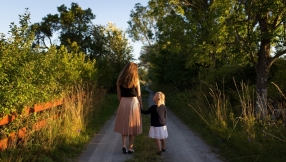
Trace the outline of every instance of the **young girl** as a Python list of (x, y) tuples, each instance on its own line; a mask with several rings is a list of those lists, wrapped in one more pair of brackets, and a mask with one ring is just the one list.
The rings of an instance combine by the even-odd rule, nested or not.
[(167, 128), (166, 124), (167, 112), (165, 104), (165, 96), (162, 92), (158, 92), (154, 95), (153, 99), (156, 103), (156, 105), (152, 105), (148, 110), (145, 110), (141, 109), (141, 113), (144, 114), (151, 114), (151, 124), (149, 132), (149, 137), (151, 138), (155, 138), (158, 149), (157, 155), (161, 155), (161, 152), (165, 152), (165, 138), (169, 137), (168, 136)]

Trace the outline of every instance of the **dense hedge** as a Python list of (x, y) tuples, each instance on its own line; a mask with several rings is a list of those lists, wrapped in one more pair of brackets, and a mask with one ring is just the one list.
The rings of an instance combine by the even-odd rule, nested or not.
[(21, 21), (21, 27), (11, 26), (11, 36), (7, 39), (3, 34), (0, 39), (0, 102), (0, 117), (15, 111), (21, 112), (24, 106), (30, 106), (36, 103), (43, 102), (60, 97), (64, 93), (69, 91), (72, 86), (80, 84), (87, 81), (90, 82), (95, 82), (96, 76), (96, 70), (94, 67), (95, 61), (86, 60), (86, 55), (77, 51), (77, 44), (72, 44), (75, 50), (69, 52), (64, 46), (58, 47), (51, 47), (48, 49), (44, 49), (32, 48), (33, 32), (29, 32), (28, 24), (27, 21)]

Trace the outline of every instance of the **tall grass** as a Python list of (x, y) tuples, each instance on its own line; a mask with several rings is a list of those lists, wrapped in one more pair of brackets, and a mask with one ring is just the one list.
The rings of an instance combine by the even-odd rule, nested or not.
[[(27, 132), (25, 138), (14, 140), (13, 144), (6, 150), (0, 153), (0, 161), (7, 162), (34, 161), (67, 161), (80, 153), (83, 148), (85, 143), (90, 139), (91, 135), (87, 129), (90, 125), (92, 120), (100, 111), (103, 102), (105, 98), (105, 90), (89, 85), (84, 87), (80, 86), (74, 87), (73, 91), (68, 95), (64, 99), (63, 105), (60, 107), (56, 107), (46, 111), (32, 114), (27, 117), (23, 117), (17, 121), (17, 125), (16, 130), (24, 126), (27, 126)], [(41, 125), (34, 125), (40, 121), (43, 121)]]
[[(214, 86), (216, 87), (211, 87), (209, 84), (209, 92), (207, 95), (203, 93), (203, 97), (199, 97), (202, 93), (197, 94), (198, 101), (196, 102), (196, 106), (191, 105), (193, 104), (188, 104), (201, 118), (206, 124), (214, 129), (225, 129), (227, 126), (227, 106), (229, 106), (228, 101), (226, 98), (224, 93), (220, 90), (219, 90), (217, 85)], [(208, 110), (206, 114), (202, 107), (204, 107), (207, 106)]]
[(235, 82), (236, 92), (228, 90), (224, 90), (224, 87), (218, 87), (217, 84), (212, 85), (202, 82), (195, 90), (182, 92), (178, 91), (174, 88), (164, 87), (165, 91), (169, 97), (168, 101), (169, 107), (177, 115), (190, 127), (194, 130), (200, 133), (203, 138), (211, 145), (219, 149), (216, 152), (229, 161), (263, 161), (282, 161), (286, 159), (285, 141), (286, 131), (284, 126), (276, 121), (270, 120), (270, 116), (265, 120), (260, 120), (256, 118), (254, 113), (255, 105), (255, 91), (248, 85), (242, 82), (238, 86)]

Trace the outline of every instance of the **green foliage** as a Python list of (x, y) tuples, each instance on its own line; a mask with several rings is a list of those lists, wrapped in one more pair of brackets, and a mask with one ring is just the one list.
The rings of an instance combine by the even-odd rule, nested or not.
[(236, 88), (234, 82), (234, 81), (238, 82), (242, 82), (254, 85), (256, 81), (255, 80), (255, 67), (254, 67), (250, 65), (241, 66), (237, 66), (233, 65), (234, 66), (224, 66), (217, 69), (206, 69), (201, 71), (200, 79), (208, 83), (215, 83), (219, 85), (220, 87), (224, 86), (227, 90), (235, 90)]
[[(285, 58), (280, 58), (282, 59), (277, 60), (272, 66), (270, 70), (270, 74), (269, 79), (270, 83), (269, 84), (269, 89), (268, 94), (269, 92), (269, 97), (270, 97), (276, 100), (280, 100), (281, 96), (281, 95), (279, 91), (279, 88), (284, 95), (286, 94), (286, 86), (285, 82), (286, 76), (286, 62)], [(274, 86), (272, 83), (272, 82), (276, 84), (279, 87)]]
[[(57, 46), (57, 50), (63, 51), (61, 47), (62, 45), (66, 48), (68, 53), (73, 52), (78, 53), (83, 52), (91, 60), (96, 60), (95, 68), (97, 69), (97, 79), (98, 85), (108, 89), (114, 90), (116, 80), (120, 71), (127, 62), (134, 60), (132, 53), (133, 49), (128, 40), (124, 31), (118, 28), (113, 23), (109, 23), (105, 26), (99, 25), (93, 25), (91, 21), (96, 18), (95, 17), (90, 8), (84, 10), (76, 3), (71, 3), (71, 7), (67, 8), (64, 4), (58, 7), (58, 14), (53, 15), (49, 14), (45, 17), (44, 17), (42, 22), (34, 24), (33, 26), (37, 27), (35, 33), (35, 37), (34, 46), (44, 49), (50, 49), (52, 45)], [(60, 41), (58, 45), (54, 45), (52, 42), (52, 38), (56, 32), (61, 34), (57, 37)], [(70, 73), (68, 77), (76, 79)], [(87, 77), (89, 71), (85, 71)]]
[(150, 83), (150, 80), (148, 76), (148, 72), (145, 68), (139, 67), (138, 71), (139, 77), (141, 81), (142, 84), (145, 85), (148, 83)]
[[(59, 6), (57, 9), (59, 13), (54, 15), (50, 14), (43, 18), (43, 21), (39, 23), (35, 23), (34, 26), (40, 26), (36, 29), (35, 36), (35, 44), (43, 48), (49, 48), (49, 46), (54, 45), (51, 40), (55, 32), (59, 32), (60, 33), (59, 37), (60, 45), (64, 45), (66, 47), (70, 50), (72, 48), (70, 43), (77, 42), (79, 50), (85, 54), (89, 54), (93, 51), (91, 51), (91, 45), (93, 41), (92, 32), (92, 21), (95, 17), (90, 8), (85, 10), (80, 7), (77, 3), (71, 3), (71, 7), (69, 9), (64, 5)], [(48, 38), (49, 42), (45, 42), (45, 38)]]
[(145, 45), (153, 45), (156, 40), (157, 35), (156, 30), (155, 18), (152, 15), (148, 6), (145, 7), (143, 6), (139, 3), (138, 3), (134, 5), (134, 10), (132, 10), (130, 15), (131, 19), (131, 20), (128, 21), (129, 27), (127, 31), (130, 37), (135, 41), (140, 41)]
[[(279, 92), (285, 93), (285, 59), (278, 58), (285, 54), (285, 3), (279, 0), (271, 1), (260, 0), (256, 1), (227, 1), (223, 0), (207, 1), (154, 0), (150, 0), (147, 7), (137, 6), (138, 11), (132, 12), (131, 19), (135, 25), (137, 20), (133, 19), (135, 14), (147, 16), (143, 19), (156, 18), (156, 43), (144, 47), (141, 53), (140, 60), (144, 66), (148, 68), (148, 75), (157, 89), (164, 89), (169, 97), (170, 107), (191, 127), (201, 132), (202, 136), (213, 145), (219, 147), (224, 155), (232, 161), (271, 161), (274, 154), (277, 161), (281, 161), (285, 156), (282, 146), (285, 142), (284, 131), (280, 123), (272, 121), (260, 121), (254, 117), (255, 98), (270, 85), (268, 91), (269, 97), (276, 100), (285, 100)], [(131, 35), (135, 40), (140, 34), (145, 35), (144, 31)], [(267, 83), (267, 78), (278, 85)], [(267, 128), (270, 138), (264, 136)], [(277, 149), (273, 148), (277, 143)], [(268, 116), (264, 119), (268, 120)]]
[[(218, 152), (226, 161), (261, 161), (265, 162), (270, 161), (283, 161), (285, 158), (285, 149), (283, 149), (286, 141), (285, 136), (285, 129), (283, 125), (278, 122), (266, 122), (255, 120), (253, 102), (253, 90), (249, 86), (242, 84), (236, 88), (238, 88), (235, 101), (236, 99), (240, 103), (235, 103), (229, 102), (229, 97), (223, 89), (223, 87), (219, 87), (211, 84), (202, 83), (190, 91), (186, 91), (182, 92), (177, 90), (176, 87), (155, 87), (158, 89), (164, 89), (164, 93), (168, 96), (168, 104), (170, 109), (177, 115), (193, 130), (197, 131), (204, 140), (210, 145), (217, 148)], [(238, 105), (241, 110), (237, 113), (234, 113), (233, 107)]]
[(193, 65), (192, 67), (186, 68), (185, 63), (186, 65), (186, 59), (182, 59), (184, 58), (184, 54), (180, 53), (170, 53), (166, 50), (161, 50), (163, 51), (157, 50), (159, 45), (155, 45), (153, 46), (148, 46), (144, 47), (144, 51), (142, 52), (141, 53), (140, 59), (144, 67), (148, 68), (148, 79), (149, 77), (152, 82), (154, 82), (166, 85), (171, 85), (175, 86), (180, 89), (190, 88), (190, 83), (194, 82), (199, 73), (199, 65)]
[[(0, 96), (1, 100), (0, 107), (0, 114), (4, 115), (16, 111), (20, 113), (25, 106), (31, 106), (36, 103), (48, 101), (52, 99), (61, 97), (64, 92), (68, 92), (73, 86), (85, 82), (95, 82), (96, 76), (96, 69), (94, 69), (95, 61), (86, 60), (86, 56), (82, 53), (78, 52), (70, 52), (63, 46), (57, 49), (53, 46), (49, 49), (45, 51), (42, 51), (36, 48), (32, 49), (32, 42), (34, 38), (33, 31), (28, 27), (29, 23), (29, 14), (27, 11), (21, 18), (20, 22), (21, 26), (11, 25), (11, 37), (4, 40), (5, 37), (2, 37), (0, 52), (0, 62), (1, 68), (0, 73), (2, 74), (0, 80)], [(73, 48), (77, 45), (73, 44)]]
[(116, 25), (112, 23), (108, 23), (107, 26), (102, 28), (102, 33), (105, 39), (104, 45), (103, 47), (105, 52), (102, 56), (96, 57), (97, 63), (96, 67), (97, 67), (99, 75), (98, 82), (99, 80), (99, 85), (102, 86), (107, 89), (111, 89), (113, 92), (116, 88), (116, 84), (117, 78), (120, 72), (127, 63), (134, 60), (132, 52), (133, 50), (132, 46), (129, 43), (127, 38), (126, 37), (126, 33), (122, 30), (116, 27)]
[[(209, 1), (193, 1), (183, 2), (179, 0), (150, 0), (147, 6), (135, 5), (135, 11), (131, 11), (130, 29), (131, 33), (130, 35), (135, 41), (146, 34), (145, 27), (149, 20), (155, 19), (153, 26), (156, 30), (156, 42), (144, 48), (140, 59), (149, 67), (149, 71), (153, 81), (159, 84), (167, 84), (182, 87), (192, 87), (195, 82), (190, 80), (197, 80), (195, 70), (200, 74), (211, 73), (212, 81), (221, 76), (227, 79), (227, 83), (235, 72), (223, 72), (228, 70), (227, 68), (251, 66), (256, 69), (255, 74), (252, 74), (253, 68), (250, 72), (250, 78), (238, 76), (253, 83), (255, 77), (257, 96), (263, 96), (262, 100), (266, 101), (267, 97), (267, 93), (261, 94), (267, 91), (268, 85), (269, 69), (278, 58), (286, 53), (285, 48), (285, 11), (285, 2), (278, 0), (269, 2), (264, 0), (241, 2), (243, 1), (227, 1), (223, 0)], [(266, 110), (266, 102), (263, 102), (263, 110)], [(231, 76), (226, 76), (222, 73), (229, 73)], [(146, 22), (142, 25), (138, 22)], [(136, 23), (138, 28), (133, 27)], [(219, 75), (215, 75), (218, 71)], [(243, 73), (247, 74), (245, 70)]]
[[(98, 133), (104, 124), (114, 113), (118, 105), (118, 99), (116, 94), (106, 94), (106, 91), (90, 84), (85, 87), (75, 87), (71, 93), (73, 97), (68, 97), (66, 98), (62, 109), (53, 110), (49, 111), (45, 111), (36, 115), (40, 118), (44, 117), (44, 119), (55, 114), (58, 114), (59, 110), (65, 111), (62, 116), (54, 120), (49, 120), (46, 126), (40, 130), (36, 131), (29, 131), (29, 133), (20, 143), (14, 143), (12, 147), (0, 152), (0, 162), (40, 161), (72, 161), (77, 158), (84, 149), (87, 143), (94, 137), (94, 133)], [(30, 119), (29, 121), (29, 125), (33, 124)], [(84, 93), (87, 95), (80, 95)]]

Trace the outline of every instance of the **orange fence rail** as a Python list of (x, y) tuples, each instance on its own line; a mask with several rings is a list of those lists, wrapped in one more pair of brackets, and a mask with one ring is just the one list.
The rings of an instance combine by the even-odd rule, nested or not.
[[(35, 112), (40, 112), (45, 110), (48, 109), (59, 106), (63, 104), (63, 99), (59, 99), (61, 100), (57, 100), (51, 101), (46, 103), (36, 104), (31, 108), (29, 107), (25, 107), (22, 115), (28, 115)], [(27, 133), (27, 128), (25, 127), (21, 128), (16, 132), (13, 132), (9, 134), (7, 138), (1, 139), (0, 140), (0, 151), (2, 151), (6, 149), (16, 138), (19, 139), (23, 139)], [(1, 118), (0, 121), (0, 127), (10, 123), (17, 119), (17, 114), (13, 113), (11, 114), (13, 115), (7, 115)], [(32, 130), (38, 130), (45, 126), (47, 122), (48, 119), (44, 119), (35, 123), (32, 128), (34, 129)], [(59, 117), (59, 115), (55, 115), (51, 117), (51, 118), (55, 119)]]

